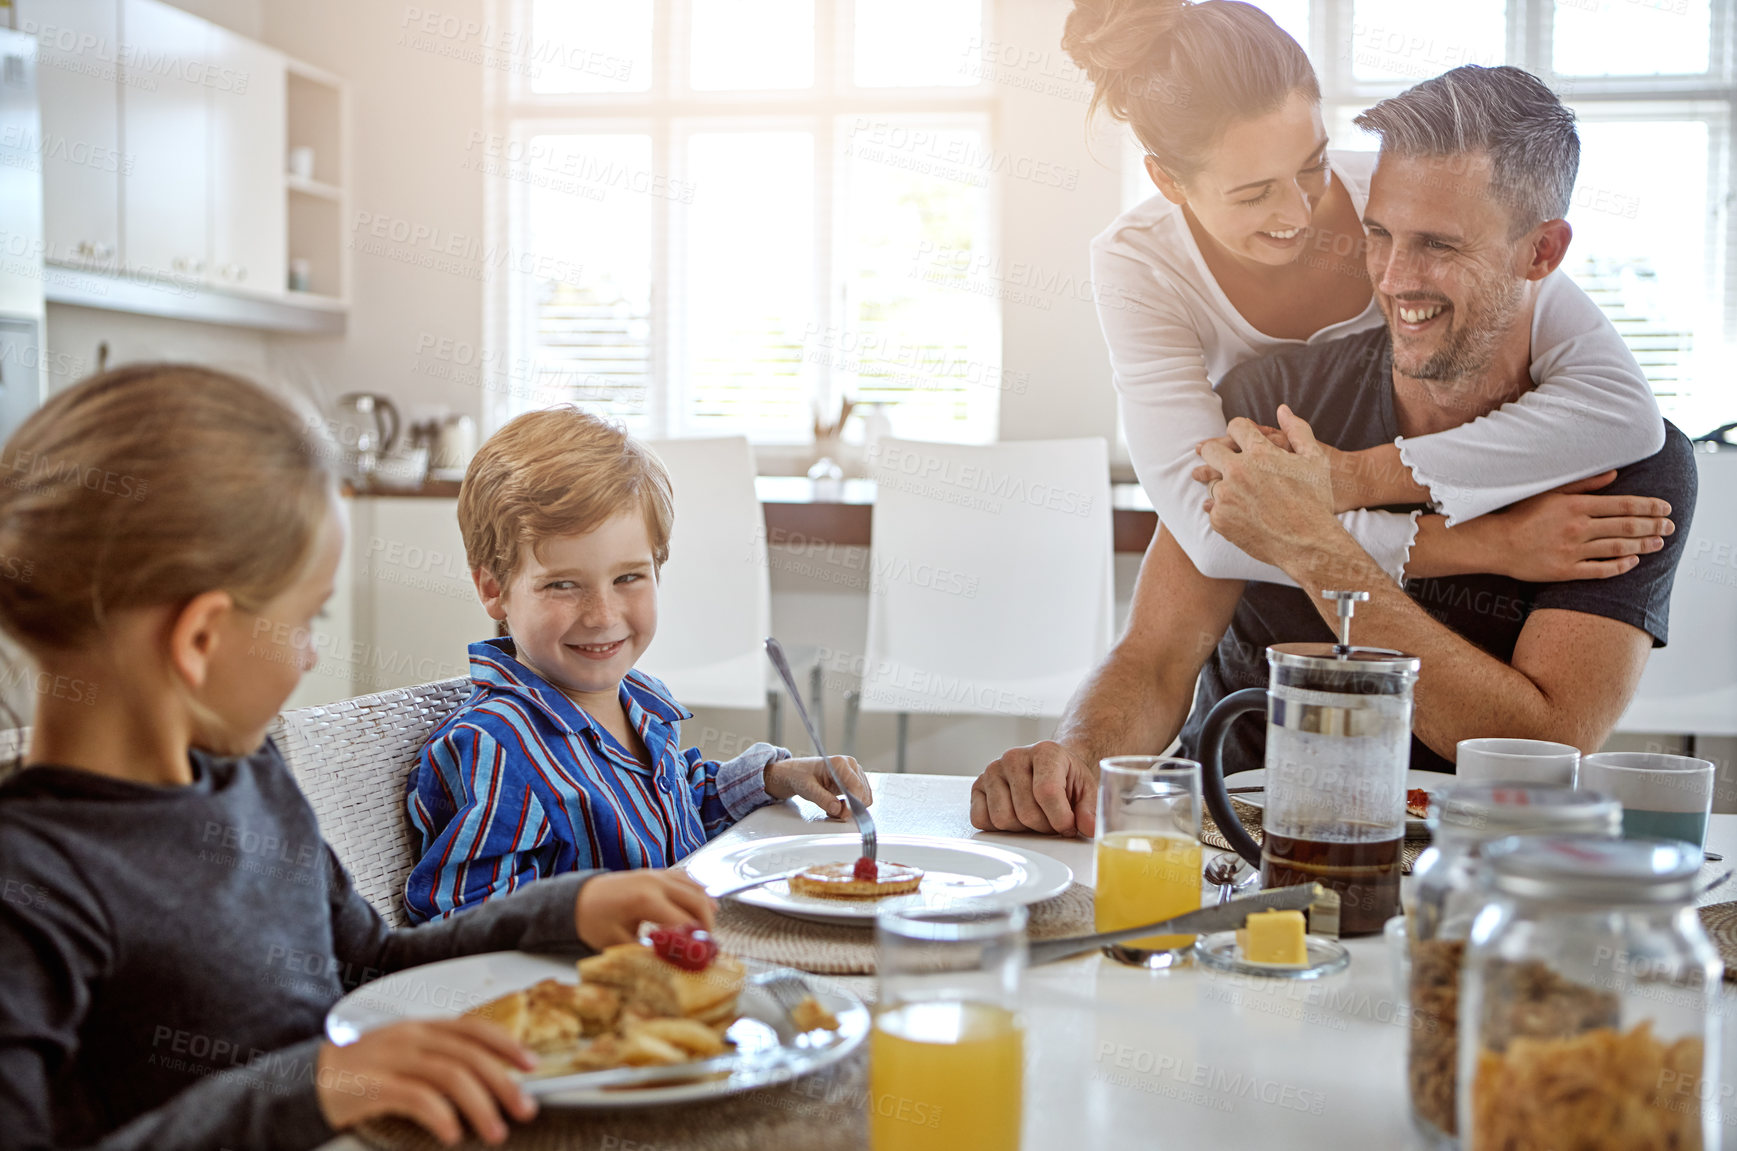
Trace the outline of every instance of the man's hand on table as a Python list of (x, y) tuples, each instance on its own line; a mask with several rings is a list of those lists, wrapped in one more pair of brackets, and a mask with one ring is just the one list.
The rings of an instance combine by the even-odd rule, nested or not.
[(1089, 837), (1094, 834), (1097, 781), (1095, 767), (1059, 743), (1046, 741), (1008, 750), (972, 783), (970, 818), (974, 827), (992, 831), (1024, 831)]
[(1334, 512), (1331, 462), (1325, 447), (1316, 441), (1309, 425), (1283, 405), (1278, 410), (1279, 428), (1290, 447), (1280, 446), (1254, 422), (1240, 417), (1230, 422), (1227, 436), (1200, 444), (1198, 451), (1210, 470), (1206, 475), (1210, 496), (1207, 506), (1213, 530), (1254, 558), (1277, 566), (1304, 551), (1332, 545), (1341, 533)]

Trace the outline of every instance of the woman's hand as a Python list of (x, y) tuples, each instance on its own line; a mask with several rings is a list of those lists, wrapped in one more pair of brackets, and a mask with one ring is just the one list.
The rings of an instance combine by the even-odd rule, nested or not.
[(526, 1122), (537, 1114), (536, 1101), (524, 1093), (508, 1074), (510, 1069), (531, 1070), (535, 1061), (499, 1027), (483, 1019), (461, 1019), (402, 1022), (371, 1031), (346, 1047), (323, 1043), (316, 1058), (316, 1094), (323, 1116), (334, 1129), (343, 1130), (370, 1119), (396, 1115), (420, 1125), (445, 1145), (455, 1144), (462, 1136), (465, 1123), (489, 1144), (500, 1143), (508, 1136), (502, 1112)]
[[(815, 803), (832, 819), (843, 819), (849, 809), (834, 785), (823, 760), (819, 757), (781, 759), (767, 766), (764, 776), (764, 789), (775, 799), (782, 800), (798, 795)], [(852, 756), (832, 756), (832, 765), (844, 785), (866, 805), (874, 801), (865, 775)]]
[[(1665, 537), (1675, 532), (1669, 502), (1645, 496), (1590, 494), (1614, 481), (1614, 470), (1538, 495), (1481, 518), (1490, 522), (1483, 530), (1497, 532), (1504, 545), (1492, 553), (1498, 565), (1491, 570), (1529, 583), (1609, 578), (1628, 571), (1638, 564), (1640, 555), (1661, 550)], [(1478, 520), (1465, 526), (1476, 528)]]
[(587, 946), (600, 951), (609, 946), (636, 940), (640, 923), (648, 921), (659, 926), (679, 926), (696, 924), (710, 931), (714, 921), (714, 903), (698, 883), (678, 872), (647, 868), (592, 877), (581, 886), (575, 909), (577, 935)]

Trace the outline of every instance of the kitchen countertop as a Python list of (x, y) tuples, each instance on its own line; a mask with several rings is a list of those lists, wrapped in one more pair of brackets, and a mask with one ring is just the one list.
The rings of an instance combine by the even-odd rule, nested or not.
[[(765, 512), (768, 544), (772, 546), (803, 546), (812, 543), (862, 547), (870, 546), (875, 484), (870, 478), (820, 482), (806, 477), (759, 476), (755, 485)], [(1120, 553), (1143, 554), (1156, 530), (1158, 519), (1140, 484), (1120, 482), (1110, 485), (1115, 550)], [(342, 493), (348, 497), (457, 499), (459, 482), (431, 479), (413, 487), (395, 487), (346, 481)]]

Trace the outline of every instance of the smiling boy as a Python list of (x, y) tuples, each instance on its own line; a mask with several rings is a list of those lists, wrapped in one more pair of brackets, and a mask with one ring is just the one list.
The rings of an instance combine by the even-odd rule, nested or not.
[[(491, 437), (471, 463), (461, 488), (458, 515), (476, 591), (490, 617), (505, 624), (508, 636), (470, 644), (472, 694), (431, 736), (409, 781), (407, 805), (421, 855), (406, 884), (406, 908), (414, 923), (444, 917), (544, 876), (589, 868), (621, 869), (671, 866), (757, 807), (796, 795), (811, 799), (836, 819), (846, 811), (819, 758), (792, 758), (786, 750), (759, 742), (728, 762), (707, 761), (697, 748), (681, 749), (679, 723), (691, 717), (659, 681), (634, 667), (656, 633), (658, 574), (669, 553), (674, 501), (667, 473), (653, 453), (614, 426), (569, 407), (522, 414)], [(870, 792), (853, 759), (833, 757), (840, 777), (867, 803)]]

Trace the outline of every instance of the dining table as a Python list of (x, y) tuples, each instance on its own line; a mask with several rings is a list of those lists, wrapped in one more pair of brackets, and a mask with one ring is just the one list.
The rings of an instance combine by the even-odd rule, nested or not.
[[(1378, 935), (1344, 940), (1351, 962), (1343, 972), (1310, 981), (1233, 974), (1192, 965), (1158, 971), (1126, 966), (1098, 952), (1027, 969), (1022, 994), (1025, 1041), (1023, 1146), (1027, 1149), (1134, 1147), (1219, 1148), (1270, 1147), (1294, 1151), (1344, 1151), (1348, 1137), (1360, 1148), (1426, 1148), (1411, 1121), (1406, 1084), (1407, 1034), (1412, 1022), (1387, 939)], [(980, 832), (969, 824), (969, 776), (872, 773), (873, 815), (881, 834), (971, 839), (1042, 853), (1066, 864), (1079, 884), (1093, 884), (1093, 844), (1079, 837)], [(807, 800), (793, 800), (759, 809), (700, 850), (723, 853), (756, 839), (842, 830)], [(867, 1146), (860, 1110), (872, 1104), (861, 1089), (860, 1067), (853, 1092), (839, 1089), (840, 1071), (823, 1072), (787, 1088), (792, 1099), (809, 1099), (819, 1114), (833, 1114), (854, 1133), (844, 1143)], [(1717, 1000), (1725, 1059), (1717, 1086), (1727, 1148), (1737, 1144), (1737, 1003), (1727, 982)], [(693, 1140), (694, 1123), (671, 1114), (668, 1129), (651, 1140), (636, 1126), (634, 1139), (577, 1139), (570, 1145), (632, 1151), (640, 1144), (662, 1151), (719, 1146), (717, 1139)], [(1737, 861), (1737, 814), (1711, 816), (1706, 849)], [(1703, 905), (1737, 899), (1737, 881), (1728, 880), (1700, 895)], [(346, 1135), (327, 1144), (327, 1151), (359, 1151), (373, 1144)], [(1706, 863), (1703, 888), (1726, 874), (1732, 863)], [(873, 978), (836, 981), (872, 994)]]

